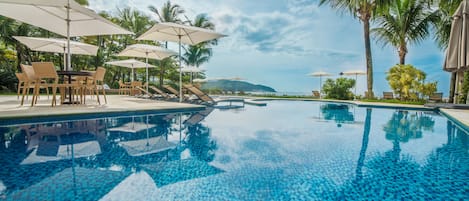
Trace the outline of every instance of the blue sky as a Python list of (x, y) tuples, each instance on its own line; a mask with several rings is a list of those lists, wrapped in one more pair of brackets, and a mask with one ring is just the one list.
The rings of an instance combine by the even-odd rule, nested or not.
[[(231, 77), (240, 77), (252, 83), (268, 85), (279, 91), (298, 92), (310, 93), (310, 90), (319, 90), (319, 78), (306, 76), (311, 72), (324, 71), (337, 75), (331, 78), (339, 77), (337, 73), (348, 70), (366, 70), (362, 26), (359, 21), (346, 14), (341, 14), (331, 9), (326, 5), (319, 7), (316, 0), (216, 0), (174, 0), (170, 2), (181, 5), (186, 11), (186, 15), (191, 19), (198, 14), (206, 13), (216, 25), (216, 31), (229, 36), (220, 40), (218, 46), (214, 47), (214, 54), (208, 63), (203, 65), (208, 78)], [(428, 81), (438, 81), (438, 90), (447, 93), (450, 74), (442, 70), (444, 52), (435, 45), (432, 36), (422, 43), (410, 45), (406, 63), (411, 64), (426, 72)], [(378, 43), (372, 39), (372, 49), (374, 69), (374, 92), (380, 95), (382, 91), (391, 91), (385, 79), (385, 72), (399, 61), (395, 48)], [(116, 8), (131, 7), (156, 18), (148, 9), (149, 4), (160, 8), (166, 0), (117, 0), (113, 1), (97, 0), (89, 0), (90, 8), (98, 11), (115, 12)], [(358, 92), (362, 94), (366, 87), (366, 76), (359, 76), (357, 82)], [(177, 50), (177, 46), (173, 44), (168, 48)]]

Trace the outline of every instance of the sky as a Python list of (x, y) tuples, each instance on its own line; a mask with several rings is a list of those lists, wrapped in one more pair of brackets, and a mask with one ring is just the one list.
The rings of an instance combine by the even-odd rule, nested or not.
[[(323, 71), (333, 74), (332, 78), (338, 78), (340, 72), (351, 70), (366, 70), (365, 54), (362, 24), (355, 18), (332, 9), (327, 5), (319, 6), (317, 0), (177, 0), (170, 0), (174, 4), (178, 4), (185, 10), (188, 17), (192, 19), (198, 14), (207, 14), (216, 27), (216, 31), (229, 36), (219, 40), (218, 46), (213, 47), (213, 55), (208, 63), (201, 65), (206, 71), (207, 78), (211, 79), (215, 78), (240, 77), (251, 83), (267, 85), (280, 92), (298, 92), (310, 94), (312, 90), (319, 90), (319, 78), (308, 76), (312, 72)], [(438, 48), (433, 40), (433, 35), (419, 44), (412, 44), (408, 46), (409, 52), (406, 58), (406, 63), (411, 64), (427, 73), (427, 82), (438, 81), (438, 90), (448, 95), (450, 74), (442, 70), (444, 51)], [(386, 72), (399, 61), (397, 50), (391, 46), (385, 46), (372, 38), (372, 49), (374, 76), (374, 91), (378, 96), (384, 91), (391, 91), (386, 78)], [(147, 7), (151, 5), (160, 8), (167, 0), (89, 0), (89, 7), (96, 11), (116, 12), (117, 8), (131, 7), (148, 15), (156, 20), (156, 16)], [(357, 92), (362, 95), (366, 89), (366, 76), (358, 76), (357, 85)], [(177, 51), (177, 44), (170, 44), (169, 48)]]

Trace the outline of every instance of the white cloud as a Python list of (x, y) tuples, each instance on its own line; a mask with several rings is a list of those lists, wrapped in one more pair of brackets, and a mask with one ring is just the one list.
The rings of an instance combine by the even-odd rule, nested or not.
[[(363, 35), (363, 28), (359, 20), (333, 10), (327, 5), (318, 7), (318, 0), (279, 0), (274, 3), (270, 0), (225, 0), (221, 1), (213, 0), (172, 0), (171, 2), (180, 5), (186, 10), (186, 14), (190, 19), (201, 13), (206, 13), (216, 25), (217, 31), (228, 35), (228, 37), (220, 39), (219, 43), (214, 49), (214, 54), (209, 63), (204, 65), (207, 69), (206, 74), (210, 77), (224, 77), (237, 76), (245, 78), (251, 82), (269, 85), (280, 91), (302, 91), (308, 93), (313, 89), (319, 89), (318, 82), (313, 78), (306, 76), (310, 72), (322, 70), (337, 74), (342, 71), (353, 69), (365, 69), (365, 63)], [(432, 40), (426, 40), (422, 44), (409, 47), (409, 54), (407, 60), (418, 67), (422, 67), (428, 74), (428, 79), (435, 79), (440, 81), (440, 90), (446, 91), (448, 77), (441, 69), (443, 55), (441, 50), (437, 49)], [(385, 73), (388, 69), (399, 61), (394, 48), (390, 47), (383, 47), (372, 40), (372, 45), (375, 83), (374, 88), (377, 94), (390, 89), (385, 78)], [(114, 1), (96, 0), (89, 0), (90, 8), (100, 11), (111, 12), (117, 8), (131, 7), (153, 16), (147, 6), (161, 7), (166, 0), (155, 0), (151, 2), (144, 0), (118, 0)], [(358, 79), (358, 91), (363, 92), (366, 87), (366, 80), (363, 76)], [(170, 48), (177, 50), (175, 45), (171, 43)]]

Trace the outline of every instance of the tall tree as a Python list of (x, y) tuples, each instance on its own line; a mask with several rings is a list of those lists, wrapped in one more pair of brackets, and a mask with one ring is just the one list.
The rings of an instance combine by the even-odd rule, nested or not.
[(373, 92), (373, 69), (371, 48), (370, 41), (370, 22), (380, 10), (392, 0), (320, 0), (320, 5), (327, 3), (333, 8), (337, 9), (344, 12), (349, 12), (353, 16), (359, 19), (363, 24), (364, 36), (365, 48), (365, 52), (367, 71), (367, 98), (371, 98), (374, 97)]
[(400, 62), (400, 64), (405, 64), (405, 59), (408, 52), (407, 44), (417, 43), (425, 39), (430, 33), (430, 25), (437, 21), (437, 15), (431, 11), (424, 0), (393, 0), (391, 3), (383, 13), (383, 15), (378, 16), (376, 20), (380, 26), (371, 31), (376, 35), (378, 40), (384, 43), (385, 45), (390, 44), (397, 48)]
[[(182, 58), (185, 64), (193, 66), (198, 67), (202, 64), (208, 62), (210, 58), (212, 55), (212, 50), (211, 45), (215, 45), (217, 44), (217, 40), (211, 40), (213, 41), (208, 41), (200, 43), (196, 45), (189, 46), (188, 48), (185, 48), (185, 53)], [(186, 16), (186, 18), (191, 26), (199, 27), (201, 28), (213, 30), (215, 29), (215, 25), (211, 22), (206, 14), (198, 14), (192, 23)]]
[(153, 6), (149, 6), (149, 8), (152, 12), (156, 14), (160, 22), (167, 22), (182, 23), (180, 16), (181, 15), (185, 12), (183, 8), (177, 4), (173, 4), (172, 5), (170, 1), (167, 1), (161, 8), (160, 10)]
[[(160, 10), (153, 6), (149, 6), (150, 10), (157, 15), (159, 22), (166, 22), (183, 23), (180, 17), (185, 12), (183, 8), (177, 4), (172, 4), (169, 0), (165, 3), (164, 3)], [(162, 60), (161, 59), (159, 67), (160, 71), (159, 76), (159, 84), (161, 88), (164, 83), (164, 77), (166, 70), (170, 63), (172, 63), (172, 58), (166, 58)], [(165, 46), (167, 49), (167, 42), (165, 42)]]

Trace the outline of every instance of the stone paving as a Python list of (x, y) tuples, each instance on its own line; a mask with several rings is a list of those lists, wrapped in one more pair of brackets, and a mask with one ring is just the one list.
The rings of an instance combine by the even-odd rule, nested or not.
[(184, 103), (155, 100), (133, 97), (122, 95), (107, 95), (107, 104), (104, 104), (104, 100), (101, 95), (101, 105), (98, 104), (95, 96), (94, 99), (88, 98), (85, 105), (62, 105), (58, 104), (57, 106), (51, 107), (52, 96), (48, 98), (46, 95), (40, 97), (37, 105), (31, 107), (31, 97), (27, 100), (23, 106), (20, 106), (20, 100), (17, 96), (7, 95), (2, 95), (0, 98), (0, 119), (18, 118), (22, 117), (45, 116), (58, 115), (81, 114), (103, 113), (110, 112), (150, 111), (148, 110), (157, 111), (170, 111), (194, 109), (203, 109), (205, 106)]

